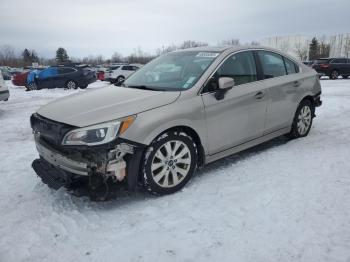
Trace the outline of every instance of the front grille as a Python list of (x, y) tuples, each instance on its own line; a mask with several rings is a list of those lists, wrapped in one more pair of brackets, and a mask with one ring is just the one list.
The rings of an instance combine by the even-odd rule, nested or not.
[(40, 138), (41, 138), (47, 142), (47, 143), (55, 145), (60, 145), (64, 135), (75, 127), (73, 126), (58, 122), (48, 119), (36, 113), (32, 114), (32, 115), (30, 119), (31, 125), (32, 128), (34, 133), (39, 134), (40, 134)]

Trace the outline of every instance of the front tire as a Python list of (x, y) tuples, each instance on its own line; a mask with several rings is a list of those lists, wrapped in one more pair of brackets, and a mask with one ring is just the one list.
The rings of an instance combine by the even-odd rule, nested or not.
[(307, 136), (309, 133), (312, 125), (314, 113), (315, 108), (309, 100), (303, 100), (299, 105), (294, 117), (291, 132), (287, 136), (293, 139)]
[(145, 188), (152, 193), (158, 195), (171, 194), (183, 188), (193, 175), (197, 166), (197, 147), (191, 137), (184, 133), (179, 131), (172, 131), (164, 134), (154, 140), (145, 153), (142, 164), (142, 170)]

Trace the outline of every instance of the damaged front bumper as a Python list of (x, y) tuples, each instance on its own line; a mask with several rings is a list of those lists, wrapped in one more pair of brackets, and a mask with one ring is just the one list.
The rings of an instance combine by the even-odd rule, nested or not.
[(63, 155), (56, 150), (52, 148), (46, 143), (38, 137), (36, 135), (35, 141), (37, 150), (40, 156), (44, 159), (50, 164), (65, 171), (75, 174), (84, 176), (88, 176), (92, 171), (91, 167), (91, 163), (85, 162), (81, 160), (74, 160), (67, 157)]
[(32, 166), (35, 171), (45, 184), (56, 190), (63, 186), (68, 186), (80, 180), (88, 180), (89, 187), (93, 188), (97, 188), (104, 183), (108, 182), (119, 183), (123, 183), (128, 190), (132, 190), (136, 188), (138, 181), (140, 163), (145, 146), (118, 138), (114, 142), (104, 146), (92, 147), (84, 147), (74, 146), (58, 148), (50, 144), (40, 137), (40, 134), (35, 134), (35, 142), (40, 158), (33, 161)]

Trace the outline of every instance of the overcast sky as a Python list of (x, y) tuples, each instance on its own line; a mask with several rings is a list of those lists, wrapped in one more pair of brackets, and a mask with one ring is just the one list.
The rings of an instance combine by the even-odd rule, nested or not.
[(178, 44), (185, 40), (203, 41), (215, 45), (221, 40), (233, 38), (239, 38), (243, 43), (278, 35), (328, 35), (350, 32), (350, 0), (294, 0), (290, 1), (282, 0), (176, 0), (172, 1), (162, 0), (54, 0), (37, 0), (33, 1), (23, 0), (0, 0), (0, 45), (7, 44), (12, 45), (18, 52), (26, 48), (35, 49), (41, 57), (54, 57), (56, 49), (60, 46), (66, 48), (70, 56), (79, 57), (102, 54), (107, 59), (116, 51), (124, 55), (128, 55), (138, 47), (147, 52), (154, 53), (156, 48), (174, 43)]

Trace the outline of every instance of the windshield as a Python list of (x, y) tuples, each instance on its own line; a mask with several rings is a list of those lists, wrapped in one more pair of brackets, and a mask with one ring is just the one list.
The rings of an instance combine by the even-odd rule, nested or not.
[(157, 90), (171, 91), (188, 89), (192, 87), (198, 80), (209, 66), (220, 53), (213, 52), (183, 51), (185, 52), (177, 52), (164, 55), (152, 61), (140, 69), (128, 78), (123, 84), (127, 87), (150, 87)]

